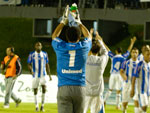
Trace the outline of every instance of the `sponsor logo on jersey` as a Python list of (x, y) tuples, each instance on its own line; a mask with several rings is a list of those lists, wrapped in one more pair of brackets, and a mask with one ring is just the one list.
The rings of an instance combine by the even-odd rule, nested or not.
[(62, 73), (70, 74), (71, 73), (82, 73), (82, 69), (78, 70), (72, 70), (68, 69), (70, 70), (62, 69)]

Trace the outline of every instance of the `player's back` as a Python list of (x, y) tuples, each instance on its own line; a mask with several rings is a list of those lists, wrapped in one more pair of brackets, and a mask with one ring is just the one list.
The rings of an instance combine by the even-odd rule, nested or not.
[(91, 83), (95, 84), (99, 82), (101, 77), (103, 76), (103, 73), (107, 63), (107, 56), (100, 57), (98, 56), (91, 55), (89, 56), (88, 57), (86, 67), (86, 80), (90, 81)]
[(88, 54), (89, 51), (91, 47), (91, 40), (87, 39), (87, 38), (82, 41), (80, 41), (76, 43), (68, 43), (64, 41), (59, 38), (55, 38), (57, 39), (53, 40), (52, 45), (56, 53), (57, 57), (57, 68), (58, 82), (58, 86), (69, 85), (79, 85), (84, 86), (85, 84), (85, 67), (86, 61)]
[(103, 76), (104, 71), (108, 61), (108, 58), (107, 53), (106, 55), (98, 56), (96, 56), (92, 55), (88, 56), (86, 66), (86, 94), (89, 95), (99, 95), (99, 93), (102, 93), (104, 89)]
[(116, 73), (120, 73), (121, 64), (126, 60), (130, 53), (131, 52), (127, 51), (123, 54), (121, 55), (122, 54), (117, 54), (117, 55), (110, 51), (109, 50), (108, 54), (112, 61), (111, 66), (111, 74)]
[(121, 55), (116, 55), (112, 58), (112, 62), (111, 73), (120, 73), (119, 70), (120, 72), (121, 65), (125, 60), (125, 58)]

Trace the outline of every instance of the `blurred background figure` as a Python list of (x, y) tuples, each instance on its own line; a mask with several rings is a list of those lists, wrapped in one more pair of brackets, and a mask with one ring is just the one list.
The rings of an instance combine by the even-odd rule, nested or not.
[(17, 78), (21, 73), (22, 71), (22, 67), (19, 56), (14, 53), (14, 47), (8, 47), (6, 50), (6, 55), (7, 55), (4, 59), (4, 60), (1, 65), (1, 70), (2, 68), (3, 73), (5, 76), (5, 88), (6, 92), (5, 93), (5, 97), (4, 108), (9, 108), (10, 96), (13, 99), (16, 104), (17, 107), (21, 102), (21, 99), (17, 97), (13, 91), (14, 85)]

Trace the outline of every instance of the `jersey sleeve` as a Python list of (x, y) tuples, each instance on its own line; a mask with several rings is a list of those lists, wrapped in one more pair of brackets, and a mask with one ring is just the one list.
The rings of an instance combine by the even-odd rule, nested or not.
[(83, 45), (85, 45), (90, 48), (92, 47), (92, 40), (89, 38), (84, 38), (83, 42), (82, 40)]
[(124, 58), (129, 58), (127, 57), (131, 54), (130, 53), (129, 51), (125, 51), (127, 52), (122, 55)]
[(52, 40), (52, 48), (53, 46), (54, 50), (59, 49), (60, 45), (59, 47), (60, 44), (62, 47), (62, 42), (65, 42), (63, 40), (58, 37)]
[(142, 62), (138, 63), (134, 72), (133, 76), (137, 77), (138, 79), (141, 68), (141, 63)]
[(121, 69), (125, 70), (126, 68), (126, 61), (124, 61), (121, 65)]
[(30, 53), (28, 57), (27, 63), (29, 64), (32, 63), (32, 54)]
[(20, 59), (18, 58), (16, 62), (16, 74), (17, 76), (21, 75), (22, 69), (22, 67)]
[(101, 48), (99, 52), (101, 55), (107, 55), (108, 57), (108, 52), (104, 45), (102, 41), (99, 40), (99, 42), (101, 46)]
[(109, 51), (108, 54), (109, 57), (112, 58), (116, 55), (111, 51)]

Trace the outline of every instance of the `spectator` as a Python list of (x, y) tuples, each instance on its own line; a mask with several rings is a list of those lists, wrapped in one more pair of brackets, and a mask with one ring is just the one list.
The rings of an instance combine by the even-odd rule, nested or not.
[(22, 67), (19, 56), (14, 53), (14, 47), (8, 47), (6, 50), (6, 55), (8, 56), (4, 57), (4, 60), (1, 65), (1, 70), (2, 68), (3, 73), (5, 76), (5, 91), (6, 89), (4, 104), (4, 108), (9, 108), (10, 97), (11, 98), (12, 98), (16, 104), (16, 108), (21, 102), (21, 99), (17, 97), (13, 91), (14, 85), (18, 76), (20, 75), (22, 71)]
[(135, 9), (139, 8), (139, 0), (131, 0), (130, 3), (131, 8)]
[(107, 8), (114, 8), (115, 6), (115, 0), (107, 0)]
[(22, 0), (21, 4), (24, 6), (28, 6), (29, 4), (29, 0)]

